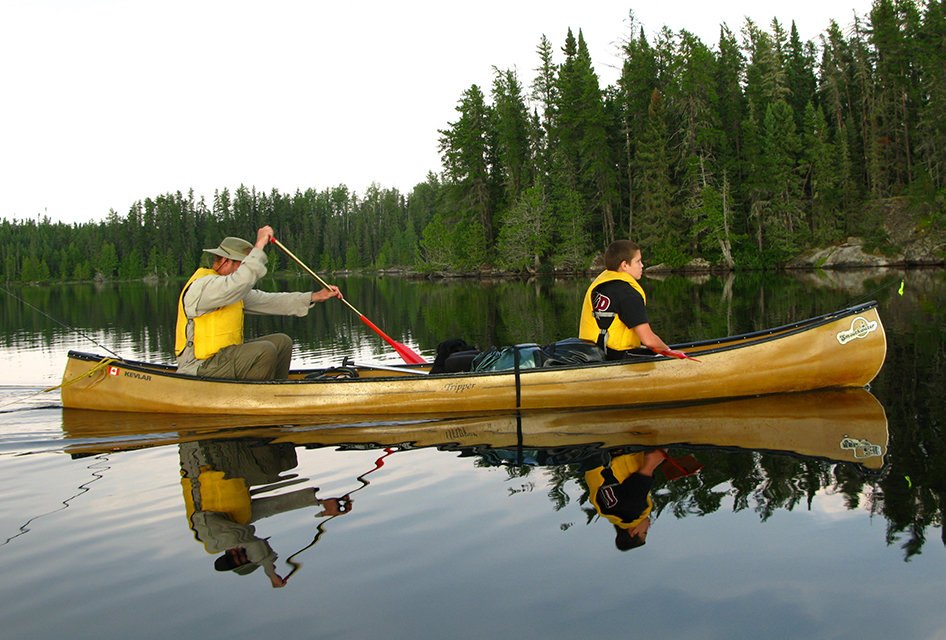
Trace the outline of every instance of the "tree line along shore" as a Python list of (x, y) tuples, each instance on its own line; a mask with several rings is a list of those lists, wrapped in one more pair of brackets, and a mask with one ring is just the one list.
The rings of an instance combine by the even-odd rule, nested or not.
[[(647, 263), (671, 269), (731, 269), (943, 264), (946, 259), (946, 75), (941, 49), (946, 37), (946, 1), (876, 0), (869, 14), (842, 26), (833, 20), (815, 41), (801, 41), (795, 25), (746, 23), (736, 32), (722, 24), (718, 42), (708, 46), (687, 31), (646, 33), (631, 15), (624, 26), (621, 75), (614, 85), (601, 87), (581, 31), (568, 29), (561, 44), (541, 37), (531, 79), (524, 83), (517, 70), (494, 68), (492, 87), (471, 86), (458, 97), (455, 119), (438, 130), (442, 167), (406, 193), (375, 184), (359, 194), (342, 185), (283, 193), (244, 186), (217, 189), (210, 200), (186, 190), (137, 200), (123, 215), (113, 210), (102, 221), (66, 224), (44, 218), (0, 221), (0, 280), (24, 282), (182, 277), (192, 272), (203, 248), (216, 246), (223, 235), (252, 236), (260, 225), (272, 224), (282, 242), (311, 267), (324, 271), (401, 269), (427, 274), (583, 272), (595, 268), (595, 257), (615, 238), (631, 238), (644, 248)], [(282, 254), (269, 252), (274, 272), (290, 267)]]

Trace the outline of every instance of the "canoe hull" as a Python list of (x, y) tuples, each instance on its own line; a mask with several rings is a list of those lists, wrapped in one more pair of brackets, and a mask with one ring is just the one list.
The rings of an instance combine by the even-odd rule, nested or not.
[(796, 393), (689, 404), (630, 408), (574, 409), (469, 415), (329, 416), (260, 416), (160, 414), (65, 409), (62, 418), (68, 453), (81, 455), (186, 442), (241, 437), (255, 442), (284, 443), (306, 447), (413, 448), (435, 447), (441, 450), (497, 450), (520, 451), (530, 449), (562, 451), (573, 448), (699, 446), (774, 451), (859, 464), (867, 469), (881, 469), (888, 444), (887, 419), (881, 403), (863, 388)]
[(387, 372), (340, 380), (308, 380), (297, 377), (291, 380), (255, 382), (203, 379), (175, 374), (173, 367), (104, 359), (87, 354), (70, 353), (62, 383), (63, 406), (72, 408), (161, 413), (272, 415), (329, 414), (403, 414), (650, 405), (831, 388), (864, 387), (880, 372), (886, 353), (886, 337), (875, 305), (868, 304), (761, 333), (677, 346), (700, 362), (662, 357), (579, 366), (441, 375)]

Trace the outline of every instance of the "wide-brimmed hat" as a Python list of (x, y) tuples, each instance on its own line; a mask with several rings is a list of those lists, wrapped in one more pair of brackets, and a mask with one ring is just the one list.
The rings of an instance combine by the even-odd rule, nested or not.
[(239, 563), (229, 555), (225, 553), (215, 559), (214, 565), (215, 569), (220, 572), (231, 571), (240, 575), (247, 575), (259, 568), (258, 564), (248, 561)]
[(217, 248), (209, 249), (204, 249), (204, 252), (210, 253), (225, 258), (237, 261), (243, 261), (253, 248), (252, 244), (240, 238), (234, 237), (225, 237)]

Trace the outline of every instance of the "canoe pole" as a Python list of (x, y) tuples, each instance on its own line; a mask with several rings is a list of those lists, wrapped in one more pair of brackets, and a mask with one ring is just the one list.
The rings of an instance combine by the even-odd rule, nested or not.
[[(407, 364), (425, 364), (427, 360), (405, 345), (392, 339), (354, 307), (348, 300), (341, 298), (341, 301), (352, 311), (370, 328), (390, 345), (404, 360)], [(278, 240), (272, 236), (271, 241), (285, 253), (291, 259), (325, 288), (328, 289), (329, 285), (315, 272), (306, 265)]]

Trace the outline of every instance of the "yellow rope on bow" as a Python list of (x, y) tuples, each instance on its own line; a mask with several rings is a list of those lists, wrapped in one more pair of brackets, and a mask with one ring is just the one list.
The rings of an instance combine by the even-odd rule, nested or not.
[(80, 375), (73, 379), (56, 386), (48, 388), (38, 392), (16, 398), (0, 404), (0, 409), (4, 409), (9, 406), (57, 389), (67, 386), (86, 377), (90, 376), (113, 363), (122, 361), (114, 358), (104, 358), (88, 371)]
[(56, 386), (43, 390), (43, 393), (55, 390), (72, 384), (77, 381), (90, 376), (113, 363), (119, 362), (121, 361), (114, 358), (104, 358), (88, 371), (80, 375), (73, 379)]

